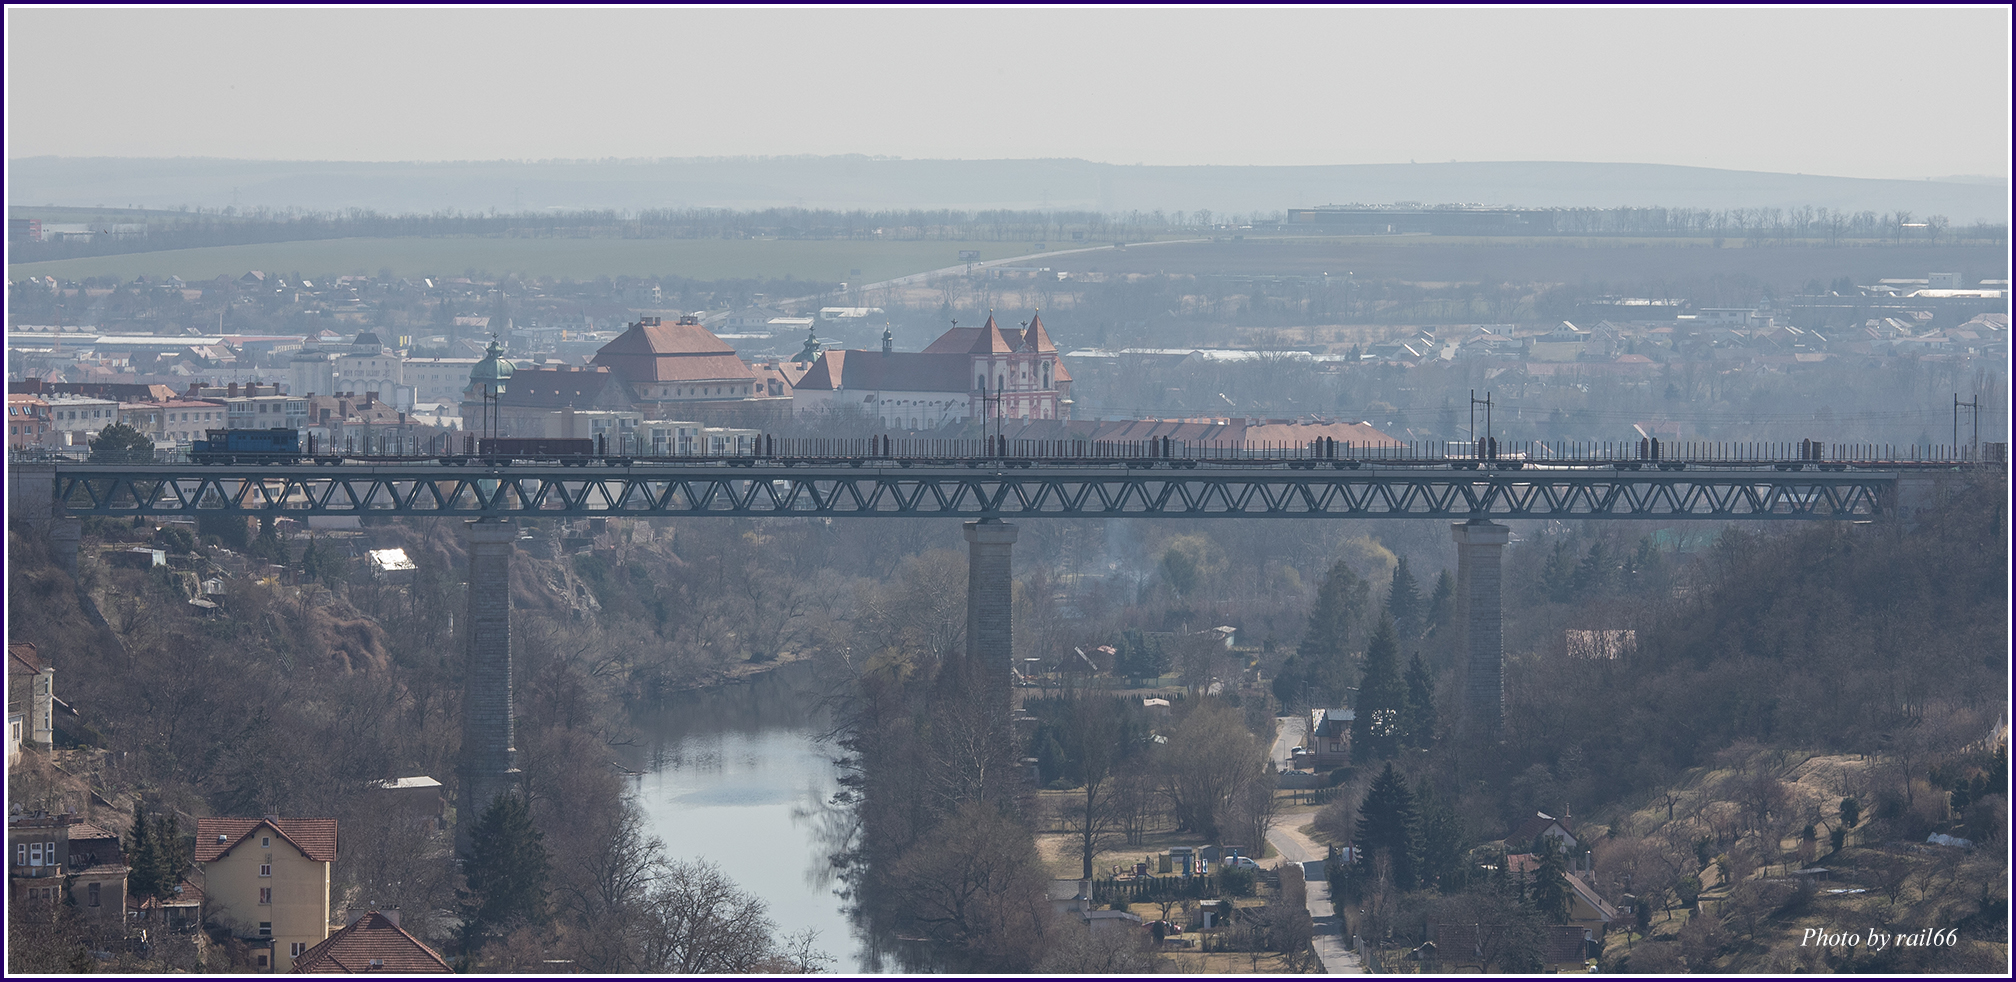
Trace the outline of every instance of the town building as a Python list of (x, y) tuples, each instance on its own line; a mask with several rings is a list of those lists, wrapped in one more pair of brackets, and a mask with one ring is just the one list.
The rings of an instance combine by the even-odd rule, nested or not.
[(1328, 770), (1350, 763), (1350, 741), (1352, 725), (1355, 719), (1355, 710), (1343, 708), (1320, 708), (1311, 710), (1311, 721), (1307, 744), (1308, 754), (1303, 762), (1317, 770)]
[(281, 427), (299, 429), (307, 425), (308, 415), (307, 397), (277, 394), (278, 385), (262, 386), (254, 384), (245, 386), (246, 395), (227, 395), (222, 401), (225, 407), (227, 427), (234, 429), (265, 429)]
[(389, 396), (394, 388), (404, 382), (402, 353), (396, 349), (386, 347), (375, 332), (367, 330), (359, 333), (347, 352), (338, 354), (334, 360), (333, 369), (336, 381), (347, 391), (378, 392)]
[(292, 972), (311, 974), (454, 974), (454, 970), (440, 954), (400, 927), (398, 911), (352, 911), (347, 925), (292, 959)]
[(400, 391), (411, 390), (411, 397), (403, 401), (395, 396), (394, 401), (408, 408), (414, 405), (458, 403), (468, 384), (469, 372), (480, 359), (476, 357), (406, 357), (402, 363), (404, 385)]
[(328, 937), (331, 882), (330, 868), (337, 855), (337, 821), (329, 818), (267, 818), (210, 817), (198, 819), (193, 859), (203, 872), (207, 902), (206, 919), (221, 926), (254, 949), (254, 965), (263, 971), (276, 971)]
[(661, 318), (642, 318), (596, 352), (589, 365), (534, 365), (496, 360), (511, 367), (499, 390), (496, 380), (487, 385), (488, 400), (473, 382), (461, 391), (463, 429), (478, 432), (486, 411), (495, 424), (494, 436), (549, 436), (555, 413), (566, 410), (618, 413), (640, 421), (691, 419), (720, 410), (790, 406), (790, 395), (777, 372), (760, 375), (692, 317), (683, 317), (668, 326)]
[(9, 903), (73, 903), (84, 916), (118, 923), (123, 921), (129, 872), (118, 834), (70, 814), (12, 818), (8, 825), (8, 853), (11, 857)]
[(1071, 377), (1037, 314), (1023, 330), (1001, 329), (991, 312), (984, 327), (950, 329), (920, 352), (896, 352), (886, 330), (881, 351), (839, 350), (808, 353), (808, 368), (794, 386), (794, 409), (800, 413), (860, 414), (887, 429), (926, 430), (978, 419), (1051, 420), (1069, 418)]
[(206, 438), (206, 430), (226, 427), (226, 408), (223, 402), (211, 400), (172, 399), (157, 404), (161, 412), (160, 430), (150, 433), (157, 443), (185, 444)]
[(23, 746), (46, 750), (53, 746), (55, 698), (53, 694), (54, 669), (42, 663), (34, 644), (27, 642), (9, 642), (7, 674), (8, 686), (8, 762), (10, 767), (16, 762)]
[(114, 399), (81, 395), (51, 394), (43, 397), (48, 406), (54, 445), (83, 447), (102, 430), (118, 421), (120, 403)]
[(336, 390), (336, 362), (340, 355), (336, 352), (321, 349), (315, 338), (308, 338), (303, 346), (288, 356), (289, 388), (291, 392), (307, 395), (327, 394)]
[[(756, 376), (731, 348), (689, 316), (666, 326), (660, 318), (643, 318), (596, 353), (591, 364), (608, 369), (633, 406), (653, 418), (678, 418), (676, 407), (768, 398), (767, 392), (758, 392)], [(515, 386), (523, 375), (513, 376)]]
[(8, 448), (14, 450), (46, 445), (49, 441), (52, 429), (49, 403), (37, 395), (21, 393), (8, 393)]

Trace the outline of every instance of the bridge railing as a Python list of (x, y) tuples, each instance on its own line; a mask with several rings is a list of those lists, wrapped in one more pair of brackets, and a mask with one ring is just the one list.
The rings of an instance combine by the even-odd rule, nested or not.
[[(1165, 437), (1129, 441), (899, 438), (880, 436), (853, 438), (781, 437), (767, 434), (741, 439), (732, 451), (623, 452), (605, 445), (595, 456), (647, 462), (696, 463), (731, 461), (851, 462), (893, 461), (953, 463), (992, 460), (1082, 462), (1164, 461), (1237, 463), (1328, 462), (1363, 465), (1488, 467), (1509, 468), (1561, 466), (1766, 467), (1795, 468), (1952, 466), (1970, 464), (2006, 465), (2007, 444), (1899, 445), (1877, 443), (1670, 441), (1647, 438), (1619, 441), (1478, 441), (1478, 445), (1415, 441), (1363, 445), (1326, 439), (1297, 443), (1183, 441)], [(303, 456), (377, 463), (414, 462), (473, 456), (451, 440), (349, 439), (339, 447), (309, 443)], [(158, 448), (144, 459), (96, 460), (85, 447), (10, 447), (8, 463), (194, 463), (188, 448)]]

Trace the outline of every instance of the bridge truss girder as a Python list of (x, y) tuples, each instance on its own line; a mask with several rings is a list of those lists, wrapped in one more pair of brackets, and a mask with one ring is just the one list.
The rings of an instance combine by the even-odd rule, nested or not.
[(1898, 475), (1886, 472), (1507, 472), (1422, 470), (1296, 471), (1268, 468), (1090, 472), (1082, 468), (850, 467), (784, 468), (772, 467), (584, 468), (520, 466), (506, 468), (253, 466), (218, 467), (74, 465), (56, 470), (56, 500), (69, 514), (114, 516), (231, 513), (286, 516), (607, 517), (1142, 518), (1567, 519), (1758, 521), (1781, 520), (1872, 520), (1885, 517)]

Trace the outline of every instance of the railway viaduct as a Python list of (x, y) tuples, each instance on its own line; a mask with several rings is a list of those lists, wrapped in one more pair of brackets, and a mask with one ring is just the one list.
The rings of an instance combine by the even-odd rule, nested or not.
[(1455, 542), (1467, 673), (1463, 715), (1467, 738), (1490, 739), (1502, 721), (1503, 665), (1500, 566), (1511, 520), (1747, 522), (1896, 520), (1933, 501), (1939, 486), (1972, 465), (1870, 462), (1821, 470), (1782, 460), (1712, 461), (1640, 470), (1604, 464), (1496, 470), (1473, 461), (1288, 459), (1184, 461), (1161, 448), (1153, 457), (1095, 462), (1003, 457), (897, 459), (886, 456), (639, 461), (583, 468), (546, 463), (444, 467), (435, 459), (280, 465), (94, 464), (69, 461), (9, 463), (9, 517), (30, 523), (74, 572), (81, 516), (240, 514), (248, 516), (423, 516), (464, 519), (470, 566), (463, 760), (458, 805), (473, 816), (516, 781), (507, 574), (518, 533), (514, 518), (727, 517), (964, 518), (969, 551), (968, 650), (995, 680), (989, 699), (997, 712), (1007, 709), (1012, 658), (1011, 573), (1017, 521), (1057, 518), (1449, 521)]

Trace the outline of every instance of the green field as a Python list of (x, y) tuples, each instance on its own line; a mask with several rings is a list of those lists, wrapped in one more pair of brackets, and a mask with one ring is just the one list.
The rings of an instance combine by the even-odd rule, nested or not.
[(601, 276), (678, 276), (701, 280), (786, 277), (821, 282), (868, 283), (957, 264), (960, 249), (979, 249), (983, 261), (1036, 253), (1035, 242), (734, 240), (698, 239), (528, 239), (472, 237), (339, 239), (162, 251), (9, 265), (7, 277), (51, 276), (61, 279), (112, 276), (121, 278), (178, 276), (192, 283), (257, 270), (318, 276), (373, 274), (389, 267), (395, 275), (456, 277), (471, 269), (481, 273), (591, 280)]

